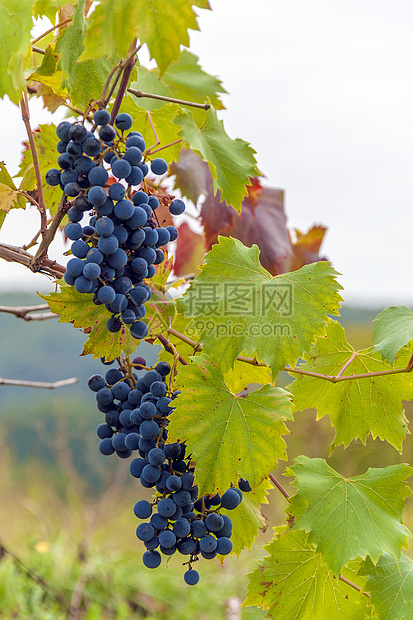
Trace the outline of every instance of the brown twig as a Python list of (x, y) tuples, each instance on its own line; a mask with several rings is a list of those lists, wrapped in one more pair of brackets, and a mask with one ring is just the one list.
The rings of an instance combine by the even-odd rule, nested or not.
[(60, 22), (46, 31), (38, 37), (31, 42), (32, 46), (40, 40), (45, 36), (64, 25), (72, 21), (71, 17), (68, 18)]
[[(133, 60), (135, 55), (140, 49), (142, 45), (136, 46), (136, 40), (135, 38), (130, 47), (133, 47), (133, 49), (124, 60), (122, 60), (112, 69), (104, 86), (102, 92), (99, 102), (105, 108), (109, 102), (111, 98), (122, 73), (125, 67)], [(113, 76), (117, 69), (118, 72), (112, 84), (108, 93), (109, 86)], [(135, 64), (136, 60), (132, 63), (132, 67)]]
[(168, 102), (176, 103), (180, 105), (184, 105), (199, 108), (206, 110), (210, 109), (211, 106), (208, 104), (202, 104), (174, 98), (155, 94), (151, 93), (146, 93), (140, 90), (132, 89), (130, 88), (126, 90), (136, 97), (140, 98), (142, 97), (155, 99)]
[(24, 91), (20, 104), (22, 115), (22, 119), (25, 125), (29, 141), (30, 149), (32, 154), (37, 186), (38, 198), (38, 202), (36, 205), (40, 213), (41, 221), (41, 227), (42, 231), (45, 231), (47, 227), (47, 219), (44, 196), (42, 182), (40, 167), (36, 146), (30, 124), (30, 117), (27, 92)]
[(282, 486), (276, 479), (272, 473), (270, 473), (269, 476), (270, 479), (277, 488), (283, 495), (289, 502), (290, 496), (287, 492)]
[(5, 244), (0, 244), (0, 257), (8, 262), (18, 263), (28, 268), (32, 271), (42, 273), (57, 279), (62, 278), (66, 270), (66, 268), (58, 263), (47, 258), (43, 259), (42, 264), (34, 268), (32, 264), (34, 257), (22, 248)]
[(54, 382), (46, 382), (28, 381), (8, 379), (0, 378), (0, 385), (5, 385), (22, 387), (26, 387), (48, 389), (54, 389), (74, 384), (78, 382), (78, 378), (75, 377), (67, 379)]
[(339, 574), (338, 579), (342, 581), (354, 589), (361, 593), (365, 596), (369, 598), (370, 598), (370, 594), (367, 592), (363, 591), (363, 589), (344, 577), (342, 576), (344, 575)]
[(39, 53), (43, 55), (46, 53), (45, 50), (42, 49), (35, 46), (32, 46), (32, 51), (36, 53)]
[(49, 306), (46, 304), (40, 304), (42, 305), (26, 306), (17, 306), (13, 307), (0, 305), (0, 312), (12, 314), (18, 318), (21, 318), (27, 321), (40, 320), (45, 320), (53, 318), (58, 318), (58, 315), (51, 312), (39, 312), (45, 310), (49, 310)]
[[(163, 335), (158, 335), (157, 338), (161, 343), (165, 350), (173, 355), (175, 354), (174, 348)], [(188, 363), (180, 354), (178, 357), (180, 363), (184, 365), (188, 365)]]
[[(67, 212), (66, 196), (64, 192), (57, 211), (50, 225), (46, 230), (38, 249), (30, 264), (30, 269), (35, 272), (42, 270), (47, 261), (47, 251), (55, 236), (60, 224)], [(63, 272), (60, 276), (64, 274), (66, 268), (63, 268)]]
[(128, 62), (123, 68), (123, 74), (115, 100), (112, 110), (110, 124), (113, 125), (116, 117), (118, 113), (125, 94), (127, 90), (127, 88), (132, 71), (137, 59), (135, 57), (136, 37), (131, 44), (129, 50), (133, 49), (128, 55)]

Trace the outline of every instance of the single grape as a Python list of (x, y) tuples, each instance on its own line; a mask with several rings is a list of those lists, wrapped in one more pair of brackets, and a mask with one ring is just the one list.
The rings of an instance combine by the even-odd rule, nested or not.
[(116, 136), (116, 132), (112, 126), (107, 124), (103, 126), (102, 126), (99, 131), (99, 136), (104, 142), (108, 143), (112, 141)]
[(93, 137), (88, 137), (83, 143), (82, 145), (83, 151), (86, 155), (93, 157), (98, 156), (102, 149), (102, 146), (100, 142), (96, 138), (92, 136)]
[(121, 220), (129, 220), (133, 216), (135, 207), (132, 202), (126, 199), (123, 199), (115, 204), (114, 208), (114, 212), (117, 218)]
[(103, 166), (96, 166), (91, 169), (88, 174), (88, 179), (91, 185), (96, 186), (104, 186), (108, 179), (108, 174), (106, 170)]
[(107, 110), (103, 109), (100, 109), (95, 112), (93, 116), (93, 119), (96, 125), (107, 125), (110, 121), (110, 114)]
[(169, 206), (169, 210), (171, 214), (177, 216), (182, 214), (185, 210), (185, 204), (182, 200), (178, 199), (175, 199)]
[(166, 227), (170, 235), (170, 241), (172, 242), (176, 240), (178, 236), (178, 232), (176, 228), (175, 227), (171, 225)]
[(120, 178), (125, 178), (131, 174), (131, 164), (127, 160), (123, 159), (117, 159), (111, 163), (112, 172), (115, 177)]
[(113, 183), (109, 188), (109, 196), (112, 200), (117, 201), (119, 201), (123, 199), (126, 195), (126, 191), (124, 186), (120, 183)]
[(184, 574), (184, 581), (189, 585), (196, 585), (199, 581), (200, 577), (198, 572), (194, 569), (188, 569)]
[(143, 564), (148, 568), (149, 568), (153, 569), (158, 567), (161, 563), (161, 556), (158, 551), (154, 550), (147, 550), (143, 555)]
[(149, 196), (143, 191), (137, 191), (133, 196), (133, 201), (134, 205), (138, 206), (142, 204), (148, 204), (149, 200)]
[(125, 131), (131, 128), (133, 122), (132, 118), (129, 114), (125, 113), (120, 113), (116, 116), (115, 121), (115, 123), (116, 127), (122, 131)]
[(90, 202), (94, 207), (98, 207), (104, 204), (107, 199), (107, 195), (103, 187), (99, 186), (94, 186), (89, 189), (87, 197)]
[(56, 130), (56, 134), (61, 141), (66, 141), (67, 143), (70, 139), (69, 136), (69, 132), (72, 126), (70, 122), (66, 121), (62, 121), (57, 125)]
[(153, 174), (157, 175), (161, 175), (167, 172), (168, 166), (165, 160), (161, 158), (157, 158), (151, 161), (151, 170)]
[(47, 183), (52, 186), (56, 186), (60, 184), (61, 176), (61, 172), (57, 169), (51, 169), (46, 172), (45, 178)]
[(69, 140), (71, 140), (76, 143), (80, 144), (81, 143), (85, 140), (87, 136), (87, 132), (86, 128), (82, 125), (77, 124), (79, 125), (72, 125), (69, 131)]

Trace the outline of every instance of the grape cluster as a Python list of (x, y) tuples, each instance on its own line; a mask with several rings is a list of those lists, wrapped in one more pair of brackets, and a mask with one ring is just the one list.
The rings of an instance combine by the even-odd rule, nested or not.
[[(135, 504), (134, 513), (141, 520), (149, 520), (142, 523), (136, 528), (136, 535), (144, 544), (147, 550), (143, 555), (143, 564), (149, 568), (158, 568), (163, 555), (170, 556), (176, 552), (189, 557), (185, 563), (188, 567), (184, 575), (185, 582), (189, 585), (195, 585), (199, 580), (199, 573), (191, 567), (201, 557), (211, 559), (218, 555), (228, 555), (232, 550), (232, 521), (226, 514), (220, 514), (221, 509), (234, 510), (243, 499), (243, 493), (252, 490), (247, 480), (240, 479), (239, 488), (231, 487), (222, 495), (199, 497), (198, 486), (194, 484), (194, 468), (190, 455), (186, 455), (186, 443), (167, 443), (169, 415), (174, 411), (173, 402), (180, 392), (169, 390), (166, 379), (172, 369), (167, 362), (159, 362), (154, 369), (147, 370), (141, 379), (132, 373), (132, 378), (117, 368), (110, 368), (105, 375), (93, 375), (89, 380), (89, 388), (96, 393), (97, 406), (105, 415), (105, 423), (98, 425), (97, 434), (100, 439), (99, 450), (104, 455), (116, 454), (121, 458), (129, 458), (135, 450), (139, 455), (130, 462), (130, 474), (139, 480), (144, 488), (156, 488), (157, 494), (152, 503), (142, 499)], [(147, 367), (144, 358), (138, 357), (133, 360), (133, 367)]]
[[(115, 120), (116, 129), (109, 124), (110, 114), (105, 110), (98, 110), (94, 115), (94, 124), (99, 127), (98, 138), (82, 124), (63, 121), (57, 126), (56, 133), (60, 140), (56, 147), (60, 154), (57, 161), (61, 169), (51, 169), (46, 174), (46, 181), (51, 185), (59, 185), (67, 196), (75, 198), (68, 212), (69, 223), (65, 226), (65, 234), (72, 242), (71, 250), (73, 257), (68, 262), (64, 279), (80, 293), (93, 293), (93, 302), (97, 305), (104, 304), (111, 316), (107, 322), (107, 329), (111, 332), (119, 331), (123, 324), (130, 325), (131, 335), (137, 339), (145, 338), (149, 330), (142, 319), (146, 313), (144, 303), (150, 298), (151, 290), (143, 281), (155, 275), (155, 266), (164, 260), (163, 247), (179, 235), (174, 225), (164, 227), (159, 224), (155, 212), (159, 205), (159, 199), (154, 195), (149, 195), (140, 185), (149, 173), (149, 165), (144, 162), (145, 142), (141, 133), (131, 130), (125, 137), (123, 133), (132, 127), (132, 117), (125, 113), (118, 114)], [(161, 157), (151, 160), (151, 172), (156, 175), (163, 175), (167, 170), (167, 164)], [(168, 205), (171, 215), (180, 215), (185, 211), (185, 203), (176, 198)], [(81, 222), (86, 212), (92, 212), (88, 225), (82, 226)], [(110, 171), (117, 182), (108, 184)]]

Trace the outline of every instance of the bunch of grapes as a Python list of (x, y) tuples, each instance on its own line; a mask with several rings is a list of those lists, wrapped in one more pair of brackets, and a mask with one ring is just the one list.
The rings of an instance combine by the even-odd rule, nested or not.
[[(141, 133), (134, 130), (123, 136), (132, 126), (132, 117), (125, 113), (118, 114), (115, 120), (116, 129), (109, 124), (110, 114), (105, 110), (98, 110), (93, 117), (95, 126), (99, 127), (98, 138), (82, 124), (63, 121), (57, 126), (56, 133), (60, 140), (57, 145), (59, 169), (50, 169), (46, 175), (46, 181), (51, 185), (59, 185), (67, 196), (75, 199), (68, 211), (69, 222), (65, 228), (65, 234), (72, 242), (71, 250), (73, 257), (68, 262), (64, 279), (80, 293), (93, 293), (93, 302), (97, 305), (103, 304), (111, 315), (107, 322), (107, 329), (111, 332), (119, 332), (123, 324), (130, 325), (131, 335), (137, 339), (146, 338), (149, 329), (142, 320), (146, 312), (144, 304), (150, 298), (151, 290), (143, 281), (155, 275), (155, 266), (164, 260), (163, 247), (179, 235), (175, 226), (162, 227), (158, 222), (155, 211), (159, 205), (159, 199), (139, 187), (149, 173), (149, 166), (144, 160), (145, 142)], [(167, 170), (167, 164), (161, 157), (151, 160), (151, 173), (162, 176)], [(171, 215), (180, 215), (185, 211), (185, 203), (176, 198), (168, 205)], [(85, 212), (92, 212), (88, 225), (81, 226)], [(118, 181), (109, 185), (109, 170)]]
[[(195, 585), (199, 580), (199, 573), (191, 567), (201, 557), (211, 559), (218, 555), (228, 555), (232, 549), (232, 522), (228, 516), (220, 513), (220, 509), (234, 510), (243, 499), (243, 493), (252, 490), (247, 480), (240, 479), (239, 488), (231, 487), (222, 495), (199, 497), (198, 486), (194, 484), (194, 467), (190, 455), (186, 455), (186, 443), (167, 443), (169, 417), (174, 409), (173, 402), (181, 392), (168, 390), (166, 379), (172, 370), (168, 362), (159, 362), (155, 368), (147, 370), (139, 380), (136, 373), (111, 367), (104, 375), (93, 375), (89, 380), (89, 388), (96, 393), (97, 407), (105, 416), (105, 423), (98, 425), (99, 451), (105, 455), (117, 454), (121, 458), (129, 458), (135, 450), (139, 455), (130, 462), (130, 472), (146, 488), (155, 488), (157, 493), (152, 503), (142, 499), (135, 504), (134, 513), (139, 519), (146, 520), (137, 527), (136, 534), (148, 550), (143, 554), (143, 564), (149, 568), (157, 568), (161, 563), (162, 555), (169, 556), (177, 552), (187, 557), (184, 579), (188, 585)], [(141, 356), (133, 359), (132, 368), (146, 368), (146, 361)]]

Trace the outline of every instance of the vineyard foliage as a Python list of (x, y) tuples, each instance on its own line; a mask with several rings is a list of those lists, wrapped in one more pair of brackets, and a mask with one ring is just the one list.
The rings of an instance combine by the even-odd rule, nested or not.
[[(149, 283), (152, 293), (145, 320), (149, 330), (146, 341), (165, 345), (159, 359), (173, 365), (173, 388), (181, 392), (170, 420), (168, 441), (185, 442), (195, 467), (195, 476), (201, 495), (215, 495), (247, 478), (252, 489), (237, 509), (231, 511), (233, 554), (249, 548), (268, 523), (260, 507), (267, 503), (268, 490), (276, 486), (284, 496), (287, 522), (275, 528), (273, 541), (264, 548), (267, 554), (251, 574), (245, 605), (262, 606), (272, 618), (377, 618), (396, 620), (413, 618), (413, 562), (403, 551), (412, 535), (403, 523), (403, 510), (410, 491), (406, 481), (413, 471), (408, 463), (369, 470), (348, 479), (324, 460), (300, 455), (285, 470), (296, 491), (289, 498), (277, 473), (278, 460), (289, 461), (284, 437), (294, 430), (294, 413), (315, 407), (318, 419), (328, 416), (336, 434), (330, 449), (377, 437), (401, 453), (408, 428), (402, 401), (413, 400), (413, 314), (408, 308), (395, 306), (382, 311), (375, 321), (370, 348), (356, 352), (347, 341), (344, 329), (337, 320), (342, 299), (338, 273), (319, 251), (326, 228), (319, 226), (292, 235), (286, 226), (282, 190), (263, 186), (253, 147), (240, 138), (229, 137), (224, 127), (222, 94), (226, 92), (219, 78), (204, 71), (198, 58), (188, 50), (190, 31), (198, 29), (198, 15), (210, 8), (207, 0), (112, 0), (67, 2), (63, 0), (0, 0), (0, 94), (21, 107), (27, 127), (29, 99), (41, 98), (46, 109), (61, 116), (58, 121), (29, 128), (18, 173), (13, 179), (6, 163), (0, 165), (0, 227), (12, 209), (38, 208), (42, 224), (35, 240), (21, 239), (33, 252), (16, 251), (11, 259), (55, 276), (58, 290), (42, 297), (61, 320), (85, 331), (83, 355), (128, 360), (138, 345), (126, 324), (117, 333), (106, 330), (108, 313), (104, 305), (93, 305), (93, 294), (81, 294), (62, 280), (66, 267), (57, 265), (47, 251), (54, 236), (62, 233), (73, 200), (45, 181), (46, 172), (56, 166), (56, 125), (64, 113), (70, 121), (81, 120), (90, 128), (94, 111), (101, 108), (129, 113), (148, 146), (144, 154), (149, 161), (160, 155), (170, 163), (167, 174), (145, 181), (145, 191), (159, 198), (158, 220), (178, 228), (179, 237)], [(171, 215), (167, 207), (175, 192), (186, 199), (190, 217)], [(288, 372), (293, 382), (284, 389), (274, 386), (282, 371)], [(43, 36), (32, 38), (33, 19), (42, 18)], [(153, 62), (145, 68), (139, 56), (145, 46)]]

